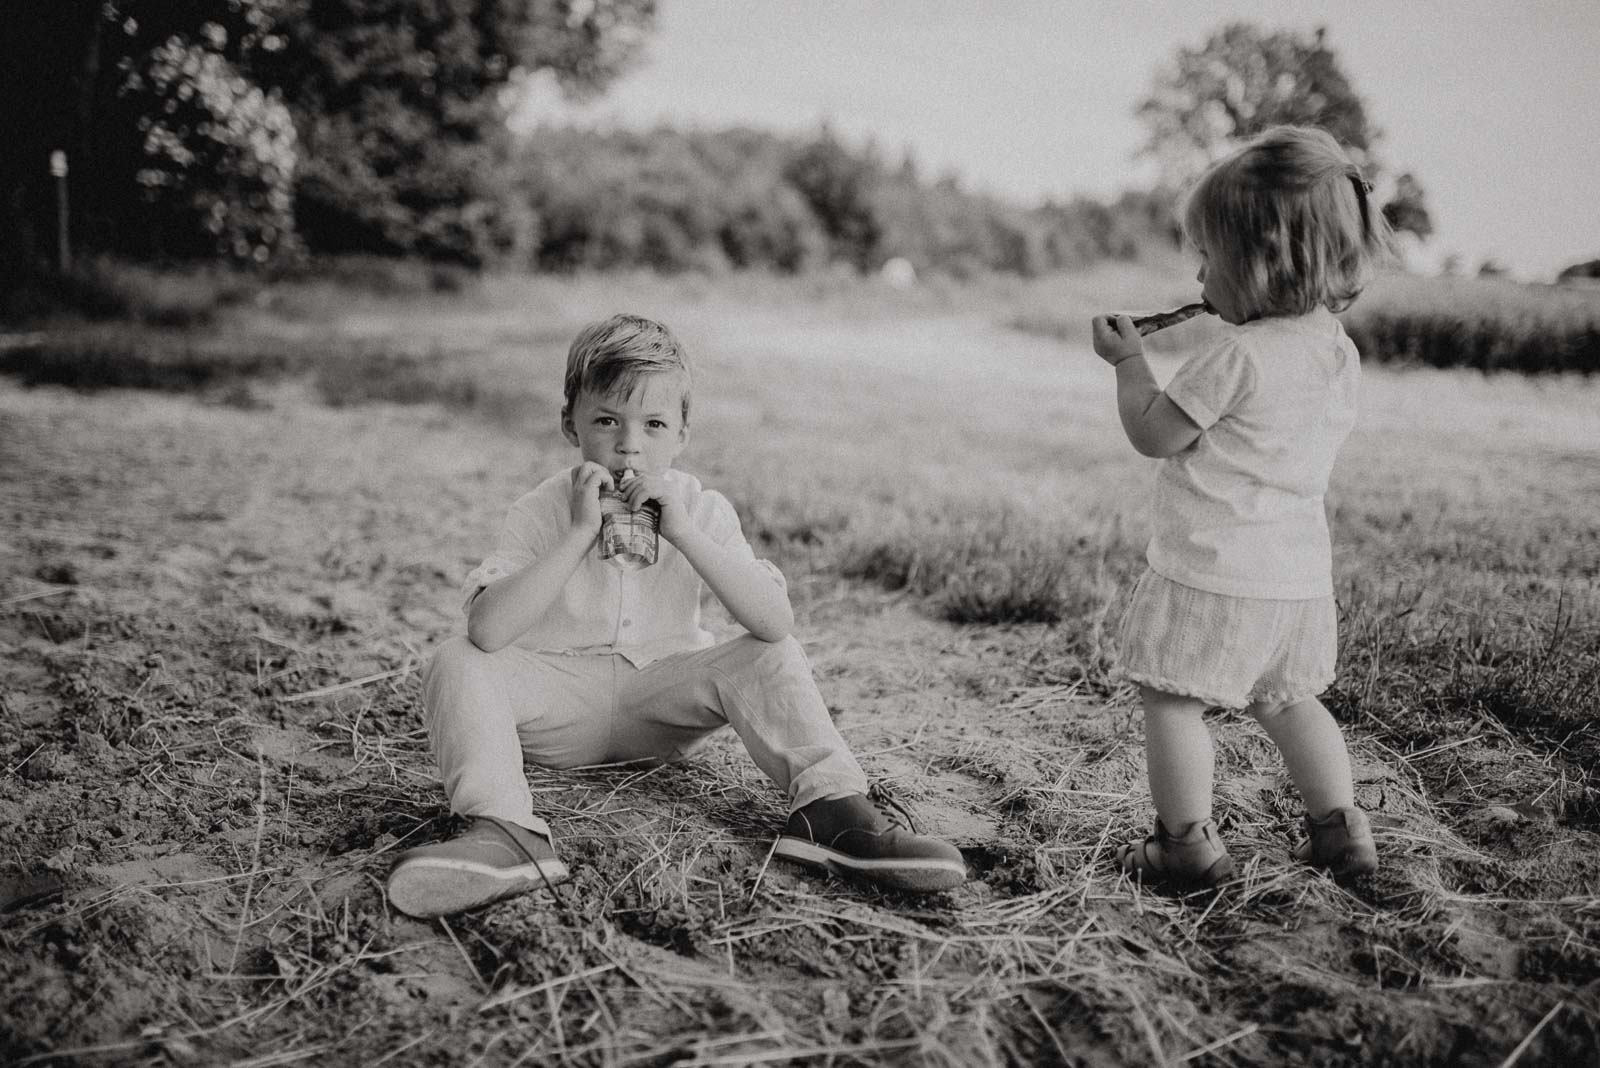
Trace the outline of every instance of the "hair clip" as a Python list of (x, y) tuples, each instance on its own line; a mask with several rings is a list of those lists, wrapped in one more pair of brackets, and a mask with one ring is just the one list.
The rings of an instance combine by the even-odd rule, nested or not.
[(1356, 170), (1352, 169), (1348, 175), (1355, 189), (1361, 221), (1362, 231), (1364, 238), (1372, 234), (1372, 225), (1368, 198), (1373, 189), (1372, 184), (1368, 181)]

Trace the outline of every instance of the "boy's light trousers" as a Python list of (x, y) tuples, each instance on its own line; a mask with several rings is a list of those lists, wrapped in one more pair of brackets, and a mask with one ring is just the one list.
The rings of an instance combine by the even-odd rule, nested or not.
[(443, 643), (429, 662), (423, 680), (428, 731), (452, 812), (463, 816), (494, 816), (548, 835), (550, 829), (534, 812), (523, 759), (555, 769), (653, 758), (668, 761), (682, 757), (710, 732), (731, 724), (757, 765), (790, 795), (790, 812), (815, 800), (867, 791), (866, 777), (831, 720), (799, 642), (793, 636), (773, 644), (745, 635), (706, 649), (679, 653), (637, 668), (619, 654), (573, 655), (531, 652), (512, 645), (490, 655), (460, 636)]

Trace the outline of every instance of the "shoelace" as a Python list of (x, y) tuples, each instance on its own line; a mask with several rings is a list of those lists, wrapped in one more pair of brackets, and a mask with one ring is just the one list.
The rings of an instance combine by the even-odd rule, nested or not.
[(576, 915), (568, 905), (564, 897), (544, 873), (542, 863), (521, 842), (512, 829), (515, 826), (504, 820), (490, 816), (475, 817), (486, 820), (498, 826), (506, 840), (530, 863), (534, 864), (544, 887), (551, 893), (560, 909), (573, 919), (577, 919)]
[(869, 787), (866, 797), (871, 804), (883, 815), (890, 825), (914, 834), (920, 833), (917, 828), (908, 809), (885, 787), (879, 783), (873, 783)]

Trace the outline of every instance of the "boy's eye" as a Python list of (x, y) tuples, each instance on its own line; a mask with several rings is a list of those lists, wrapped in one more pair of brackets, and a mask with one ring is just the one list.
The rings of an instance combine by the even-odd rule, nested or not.
[(652, 429), (667, 429), (667, 424), (662, 420), (650, 420), (648, 426)]

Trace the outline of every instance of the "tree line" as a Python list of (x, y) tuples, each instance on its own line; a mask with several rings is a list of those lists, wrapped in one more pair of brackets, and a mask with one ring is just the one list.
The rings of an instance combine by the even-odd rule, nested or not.
[[(573, 94), (599, 93), (637, 56), (654, 26), (655, 0), (19, 0), (1, 42), (0, 287), (51, 266), (63, 249), (158, 261), (221, 257), (260, 265), (341, 252), (416, 257), (474, 265), (506, 262), (539, 269), (645, 266), (664, 270), (746, 268), (799, 271), (838, 261), (869, 271), (898, 256), (919, 269), (1034, 273), (1138, 253), (1176, 240), (1175, 190), (1231, 140), (1284, 120), (1325, 125), (1350, 146), (1375, 178), (1384, 172), (1364, 103), (1345, 78), (1323, 33), (1264, 32), (1243, 22), (1227, 26), (1159, 72), (1140, 110), (1163, 181), (1104, 202), (1083, 198), (1026, 207), (967, 190), (955, 176), (923, 177), (913, 159), (888, 161), (871, 145), (848, 145), (825, 127), (802, 137), (748, 129), (613, 131), (544, 127), (514, 141), (503, 122), (506, 91), (521, 75), (548, 69)], [(1421, 185), (1401, 173), (1385, 209), (1396, 226), (1425, 236), (1430, 226)]]
[(825, 127), (808, 136), (786, 136), (750, 129), (688, 132), (664, 127), (648, 131), (600, 131), (545, 126), (533, 132), (513, 155), (512, 184), (533, 232), (527, 243), (528, 262), (537, 269), (647, 267), (663, 270), (749, 268), (794, 272), (838, 262), (866, 272), (900, 257), (916, 268), (961, 276), (988, 270), (1030, 275), (1110, 258), (1132, 258), (1151, 243), (1172, 244), (1178, 237), (1167, 201), (1134, 191), (1106, 204), (1086, 197), (1031, 208), (966, 190), (954, 175), (926, 181), (911, 157), (890, 165), (870, 143), (853, 147)]
[(549, 70), (573, 93), (598, 92), (634, 57), (654, 23), (655, 0), (19, 0), (7, 5), (5, 33), (0, 34), (0, 283), (36, 270), (53, 255), (64, 215), (71, 247), (143, 259), (222, 257), (258, 263), (306, 252), (363, 252), (477, 262), (504, 240), (506, 134), (498, 94), (518, 72)]

